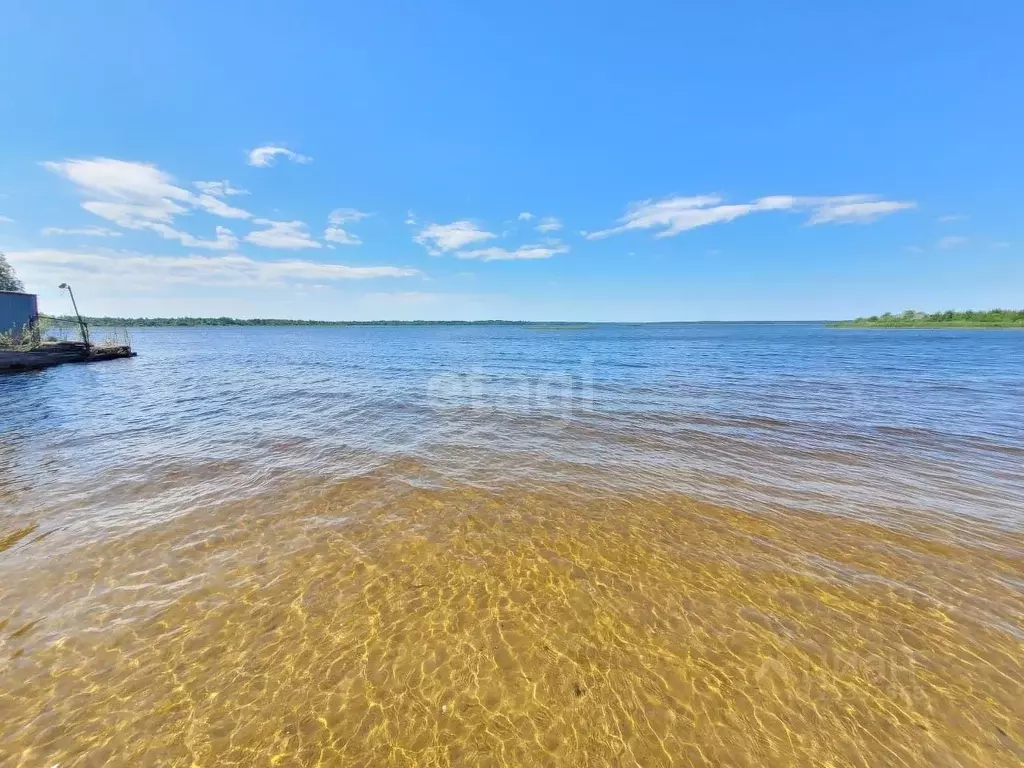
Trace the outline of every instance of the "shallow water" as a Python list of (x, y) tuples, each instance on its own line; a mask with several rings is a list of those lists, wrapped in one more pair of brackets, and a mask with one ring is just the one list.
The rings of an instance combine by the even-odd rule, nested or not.
[(4, 377), (0, 391), (0, 765), (1017, 765), (1024, 756), (1021, 660), (1024, 652), (1024, 335), (1016, 332), (827, 330), (819, 325), (595, 326), (555, 332), (516, 327), (148, 330), (135, 332), (136, 360)]

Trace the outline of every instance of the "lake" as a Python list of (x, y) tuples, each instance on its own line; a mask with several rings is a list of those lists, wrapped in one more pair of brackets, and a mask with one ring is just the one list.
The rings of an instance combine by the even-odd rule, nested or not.
[(729, 324), (138, 329), (132, 333), (138, 359), (0, 377), (0, 748), (19, 765), (624, 765), (1019, 764), (1024, 748), (1020, 699), (1024, 604), (1024, 336), (1018, 331), (831, 329), (811, 323)]

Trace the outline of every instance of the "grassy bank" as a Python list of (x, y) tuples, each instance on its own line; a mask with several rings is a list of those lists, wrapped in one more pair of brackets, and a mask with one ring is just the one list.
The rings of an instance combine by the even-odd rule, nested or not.
[(947, 311), (928, 314), (909, 309), (901, 314), (886, 313), (878, 316), (862, 317), (853, 320), (831, 323), (829, 327), (846, 328), (1024, 328), (1024, 310), (1012, 310), (995, 309), (983, 311)]

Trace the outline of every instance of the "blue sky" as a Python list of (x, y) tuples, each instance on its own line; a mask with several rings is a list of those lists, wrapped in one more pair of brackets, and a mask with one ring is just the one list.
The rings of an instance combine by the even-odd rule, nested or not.
[(89, 314), (243, 316), (337, 319), (472, 319), (691, 320), (835, 318), (886, 311), (1024, 305), (1024, 145), (1021, 141), (1024, 5), (1008, 2), (867, 2), (852, 4), (794, 2), (472, 3), (55, 2), (4, 3), (0, 79), (0, 247), (49, 312), (69, 309), (54, 285), (69, 281)]

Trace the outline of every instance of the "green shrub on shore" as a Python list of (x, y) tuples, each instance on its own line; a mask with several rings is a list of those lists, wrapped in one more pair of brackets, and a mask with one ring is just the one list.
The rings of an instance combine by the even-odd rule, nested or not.
[(963, 311), (949, 310), (930, 314), (913, 310), (907, 310), (900, 314), (887, 313), (829, 324), (833, 327), (925, 328), (938, 327), (972, 327), (979, 328), (994, 327), (1024, 327), (1024, 310), (993, 309), (980, 311), (971, 310)]

